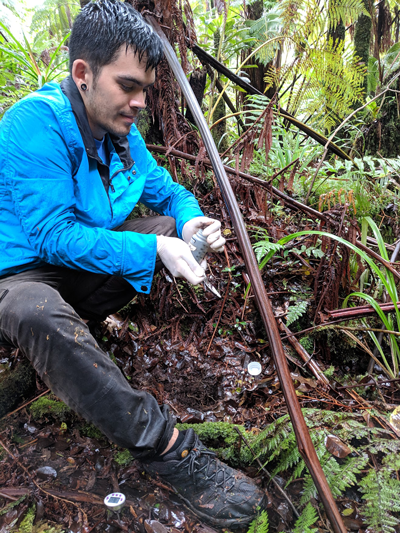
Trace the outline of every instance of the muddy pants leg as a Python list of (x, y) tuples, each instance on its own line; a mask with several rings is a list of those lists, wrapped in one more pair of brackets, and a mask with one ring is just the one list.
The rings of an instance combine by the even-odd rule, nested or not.
[[(42, 379), (56, 395), (75, 411), (94, 424), (111, 440), (120, 446), (129, 449), (135, 458), (150, 459), (164, 451), (172, 435), (174, 422), (165, 405), (161, 408), (150, 394), (132, 389), (118, 368), (100, 348), (79, 315), (85, 318), (103, 318), (129, 302), (135, 293), (129, 284), (121, 278), (54, 267), (50, 266), (30, 271), (0, 280), (0, 342), (17, 347), (27, 356)], [(144, 225), (141, 232), (174, 235), (174, 225), (170, 217), (150, 217), (136, 221), (128, 221), (118, 230), (123, 231), (138, 231), (140, 224)], [(92, 312), (92, 316), (85, 316), (85, 311)]]
[(166, 447), (172, 435), (174, 423), (165, 409), (160, 409), (155, 399), (149, 393), (132, 389), (118, 368), (99, 347), (86, 326), (71, 306), (64, 301), (56, 290), (44, 283), (11, 281), (7, 284), (2, 282), (3, 298), (0, 304), (0, 340), (19, 348), (27, 356), (42, 379), (56, 395), (75, 411), (94, 424), (111, 440), (122, 447), (130, 449), (135, 457), (145, 459), (162, 452)]

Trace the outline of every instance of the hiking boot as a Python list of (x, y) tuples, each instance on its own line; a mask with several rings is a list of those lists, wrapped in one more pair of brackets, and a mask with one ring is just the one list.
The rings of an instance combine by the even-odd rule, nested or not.
[(158, 475), (164, 483), (166, 482), (193, 512), (203, 521), (214, 527), (227, 527), (233, 529), (246, 525), (252, 521), (262, 509), (266, 508), (268, 501), (265, 493), (256, 486), (253, 481), (242, 473), (228, 466), (217, 459), (216, 454), (204, 446), (192, 429), (187, 429), (182, 443), (175, 451), (162, 455), (162, 460), (155, 461), (144, 465), (146, 472), (153, 476)]

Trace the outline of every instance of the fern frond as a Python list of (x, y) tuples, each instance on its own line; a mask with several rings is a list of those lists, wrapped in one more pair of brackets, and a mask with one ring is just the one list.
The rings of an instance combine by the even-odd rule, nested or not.
[(395, 533), (395, 528), (400, 524), (400, 520), (391, 513), (400, 513), (400, 503), (399, 499), (400, 489), (400, 481), (391, 477), (393, 470), (384, 468), (379, 471), (373, 469), (360, 481), (359, 486), (364, 495), (363, 499), (367, 502), (362, 506), (361, 513), (365, 516), (370, 530), (378, 532), (384, 531), (388, 533)]
[(275, 468), (272, 473), (272, 477), (283, 471), (285, 471), (295, 465), (300, 461), (301, 457), (298, 451), (296, 440), (292, 445), (290, 449), (285, 453), (280, 452), (279, 463)]
[(299, 517), (296, 522), (292, 533), (316, 533), (318, 530), (318, 528), (311, 528), (312, 525), (314, 525), (318, 518), (318, 515), (316, 510), (311, 503), (308, 503)]
[(265, 510), (261, 512), (261, 513), (256, 519), (252, 521), (248, 530), (247, 533), (268, 533), (269, 529), (269, 525), (267, 512)]
[(369, 443), (363, 447), (364, 450), (369, 452), (373, 454), (382, 453), (386, 453), (390, 452), (399, 454), (400, 450), (400, 440), (392, 440), (381, 438), (382, 439), (376, 438), (378, 439), (373, 439), (371, 443)]
[[(336, 497), (340, 496), (348, 487), (357, 484), (357, 480), (356, 475), (360, 474), (361, 472), (367, 464), (369, 459), (367, 454), (363, 454), (355, 457), (348, 457), (342, 465), (338, 465), (337, 471), (331, 475), (327, 468), (327, 474), (328, 482), (332, 491), (332, 494)], [(337, 465), (338, 464), (334, 458), (331, 458), (330, 467), (334, 461)]]
[(308, 303), (307, 301), (299, 301), (294, 305), (289, 306), (288, 311), (286, 318), (286, 325), (288, 326), (300, 318), (300, 317), (304, 315), (307, 309)]
[[(321, 460), (321, 464), (334, 498), (340, 496), (348, 487), (357, 483), (356, 475), (359, 474), (368, 462), (368, 456), (365, 454), (355, 457), (349, 457), (343, 464), (339, 464), (335, 458), (326, 452), (324, 456)], [(309, 473), (307, 473), (305, 477), (304, 489), (300, 504), (306, 504), (311, 498), (317, 496), (317, 490)]]
[(341, 23), (347, 25), (356, 20), (362, 14), (369, 15), (365, 8), (363, 0), (336, 0), (333, 2), (329, 2), (328, 7), (328, 26), (329, 30), (333, 30)]
[(400, 455), (397, 451), (393, 453), (389, 453), (383, 460), (383, 464), (387, 465), (389, 468), (394, 470), (395, 471), (399, 471), (400, 469)]
[(258, 262), (261, 262), (263, 258), (267, 255), (268, 252), (272, 251), (272, 250), (276, 252), (282, 249), (283, 247), (282, 245), (275, 243), (269, 241), (269, 239), (264, 239), (255, 243), (253, 246), (254, 251)]

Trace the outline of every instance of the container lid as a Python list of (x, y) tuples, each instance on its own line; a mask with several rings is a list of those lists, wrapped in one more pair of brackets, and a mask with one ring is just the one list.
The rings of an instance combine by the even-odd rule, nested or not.
[(256, 376), (260, 374), (262, 370), (261, 364), (258, 362), (254, 361), (249, 363), (247, 369), (248, 373), (253, 376)]

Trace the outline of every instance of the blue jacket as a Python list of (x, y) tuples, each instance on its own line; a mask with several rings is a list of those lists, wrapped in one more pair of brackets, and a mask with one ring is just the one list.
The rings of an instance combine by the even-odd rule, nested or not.
[(0, 124), (0, 277), (49, 264), (124, 277), (137, 291), (148, 293), (152, 282), (156, 257), (156, 235), (110, 231), (122, 224), (139, 201), (158, 213), (175, 217), (179, 237), (185, 222), (203, 214), (194, 196), (180, 185), (174, 182), (166, 170), (159, 166), (148, 151), (135, 125), (127, 137), (106, 136), (110, 155), (110, 168), (103, 164), (98, 155), (81, 97), (72, 79), (68, 78), (60, 84), (50, 83), (15, 104), (5, 115)]

